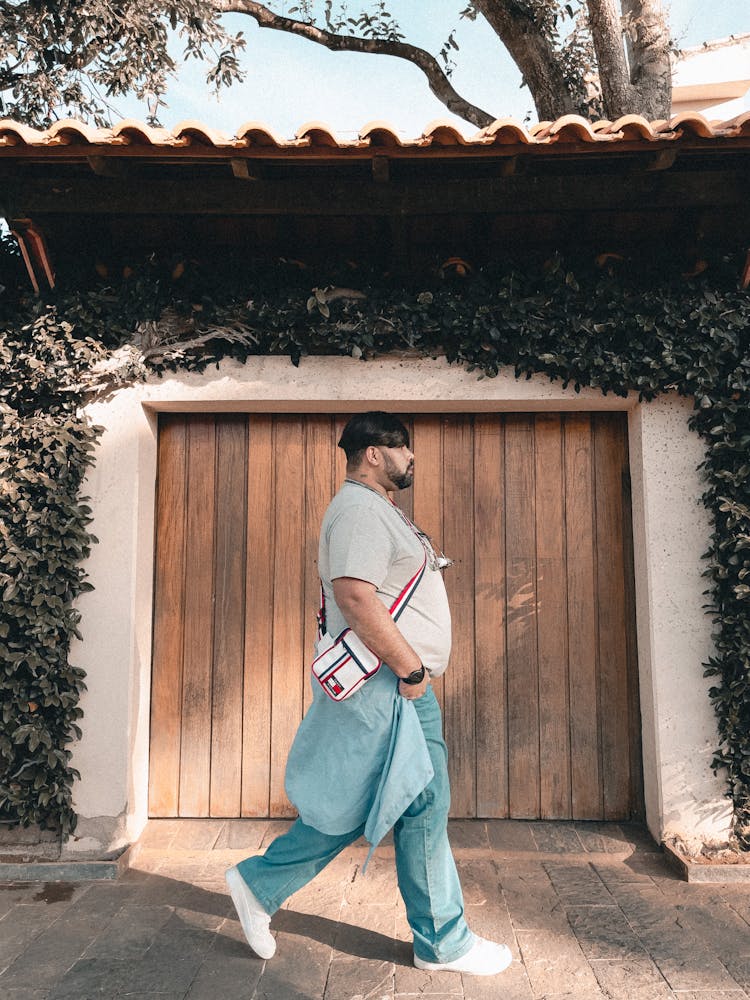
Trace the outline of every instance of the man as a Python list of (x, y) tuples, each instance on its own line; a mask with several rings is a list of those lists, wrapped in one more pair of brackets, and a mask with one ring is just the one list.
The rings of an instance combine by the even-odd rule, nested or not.
[[(440, 709), (429, 681), (447, 669), (452, 625), (441, 570), (448, 561), (436, 555), (429, 541), (389, 499), (389, 492), (411, 487), (415, 468), (407, 428), (394, 416), (377, 410), (352, 417), (338, 442), (348, 458), (346, 480), (326, 511), (321, 528), (319, 559), (327, 632), (335, 637), (348, 626), (384, 661), (382, 667), (347, 700), (336, 702), (314, 681), (314, 700), (295, 738), (287, 767), (286, 788), (301, 815), (288, 832), (275, 840), (263, 856), (248, 858), (227, 872), (227, 882), (249, 945), (262, 958), (273, 957), (276, 942), (269, 930), (270, 917), (292, 893), (310, 881), (338, 853), (364, 833), (374, 846), (386, 828), (393, 826), (398, 882), (413, 935), (416, 967), (494, 976), (511, 963), (509, 948), (475, 936), (465, 923), (462, 893), (447, 835), (449, 787)], [(423, 576), (396, 622), (388, 609), (424, 564)]]

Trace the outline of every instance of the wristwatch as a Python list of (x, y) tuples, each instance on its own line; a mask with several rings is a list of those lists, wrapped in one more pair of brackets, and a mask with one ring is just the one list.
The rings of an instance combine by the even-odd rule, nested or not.
[(411, 672), (408, 676), (400, 678), (403, 683), (409, 685), (416, 685), (421, 683), (425, 677), (426, 669), (423, 663), (419, 668)]

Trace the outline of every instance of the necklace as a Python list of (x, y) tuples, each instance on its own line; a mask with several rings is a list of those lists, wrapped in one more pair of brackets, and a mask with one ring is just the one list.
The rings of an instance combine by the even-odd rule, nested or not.
[(428, 564), (432, 570), (442, 570), (453, 564), (453, 560), (449, 558), (440, 550), (435, 549), (428, 535), (416, 526), (404, 512), (397, 506), (393, 500), (368, 485), (346, 477), (345, 482), (368, 490), (378, 496), (392, 508), (417, 538), (426, 553)]

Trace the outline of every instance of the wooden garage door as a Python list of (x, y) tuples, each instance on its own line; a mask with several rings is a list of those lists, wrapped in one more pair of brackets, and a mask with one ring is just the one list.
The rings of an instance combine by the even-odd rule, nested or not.
[[(416, 485), (396, 499), (456, 562), (445, 574), (454, 620), (454, 644), (449, 671), (435, 686), (444, 709), (455, 816), (537, 818), (622, 819), (641, 814), (640, 729), (634, 635), (626, 424), (623, 414), (477, 415), (409, 417), (416, 457)], [(293, 814), (283, 791), (284, 766), (291, 740), (311, 693), (306, 667), (312, 650), (318, 590), (316, 567), (318, 527), (324, 509), (344, 474), (343, 455), (335, 446), (345, 418), (314, 415), (167, 415), (160, 419), (149, 811), (156, 816), (285, 816)]]

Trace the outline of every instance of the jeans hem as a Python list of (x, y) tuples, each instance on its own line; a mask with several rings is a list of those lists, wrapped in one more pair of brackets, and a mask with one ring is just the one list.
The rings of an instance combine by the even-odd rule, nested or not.
[(437, 956), (434, 954), (430, 956), (421, 954), (416, 947), (413, 950), (416, 957), (423, 961), (442, 964), (452, 962), (463, 957), (471, 950), (476, 940), (476, 936), (473, 932), (469, 931), (469, 935), (468, 944), (453, 953), (449, 953), (449, 957), (443, 956)]

